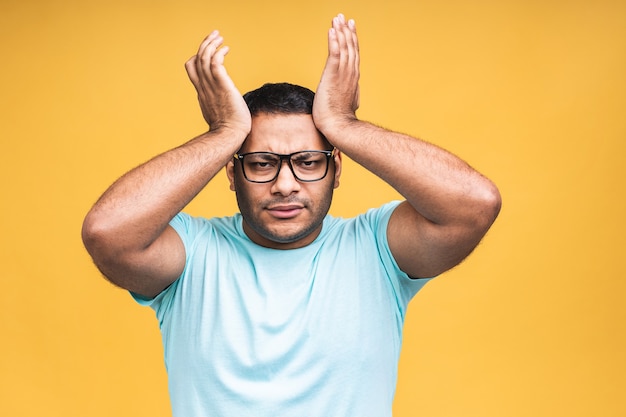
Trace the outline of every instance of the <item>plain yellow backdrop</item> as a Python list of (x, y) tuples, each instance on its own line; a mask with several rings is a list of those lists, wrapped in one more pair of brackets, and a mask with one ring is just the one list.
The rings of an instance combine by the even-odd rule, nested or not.
[[(429, 284), (412, 302), (407, 319), (394, 412), (395, 417), (626, 416), (626, 341), (625, 272), (626, 2), (609, 0), (341, 1), (295, 1), (1, 0), (0, 5), (0, 172), (1, 178), (0, 415), (13, 417), (170, 416), (160, 337), (154, 315), (100, 277), (80, 243), (81, 218), (104, 189), (122, 173), (154, 155), (186, 141), (206, 129), (182, 65), (207, 33), (218, 27), (231, 47), (226, 66), (242, 93), (268, 81), (291, 81), (315, 89), (326, 56), (326, 31), (338, 11), (356, 19), (362, 52), (361, 118), (429, 140), (456, 153), (497, 183), (505, 200), (501, 216), (475, 253), (463, 264)], [(359, 166), (348, 162), (331, 213), (348, 217), (399, 196)], [(222, 173), (187, 209), (193, 214), (226, 215), (237, 209)]]

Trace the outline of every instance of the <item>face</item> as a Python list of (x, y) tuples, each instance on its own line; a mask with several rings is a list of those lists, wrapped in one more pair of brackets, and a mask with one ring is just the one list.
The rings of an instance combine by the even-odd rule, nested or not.
[[(239, 208), (243, 218), (243, 229), (252, 241), (262, 246), (279, 249), (291, 249), (305, 246), (312, 242), (320, 233), (323, 220), (329, 210), (334, 189), (338, 187), (341, 168), (341, 154), (336, 150), (334, 160), (329, 161), (328, 173), (322, 180), (314, 182), (298, 182), (285, 162), (281, 168), (278, 176), (274, 181), (267, 183), (253, 183), (246, 180), (243, 175), (240, 163), (232, 161), (228, 163), (226, 168), (231, 190), (235, 191)], [(320, 134), (313, 123), (312, 116), (307, 114), (260, 114), (253, 117), (251, 131), (239, 153), (267, 151), (282, 154), (287, 154), (304, 150), (328, 150), (333, 148)]]

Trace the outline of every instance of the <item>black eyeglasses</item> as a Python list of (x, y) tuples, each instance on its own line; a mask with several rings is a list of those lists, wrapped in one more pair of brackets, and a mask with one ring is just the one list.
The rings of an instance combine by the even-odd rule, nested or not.
[(240, 161), (244, 177), (250, 182), (259, 183), (265, 183), (273, 181), (277, 178), (284, 161), (286, 161), (295, 178), (299, 181), (304, 182), (313, 182), (321, 180), (326, 176), (328, 171), (329, 161), (334, 155), (336, 147), (331, 150), (308, 150), (300, 151), (289, 154), (280, 154), (269, 152), (254, 152), (234, 155), (235, 159)]

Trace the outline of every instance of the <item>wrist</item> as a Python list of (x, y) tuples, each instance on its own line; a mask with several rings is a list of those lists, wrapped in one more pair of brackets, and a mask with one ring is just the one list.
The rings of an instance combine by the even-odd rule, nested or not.
[(326, 118), (320, 121), (314, 120), (316, 127), (328, 140), (334, 144), (339, 140), (346, 136), (346, 131), (354, 128), (358, 125), (359, 121), (354, 114), (350, 115), (338, 115), (331, 118)]
[(219, 124), (215, 123), (212, 125), (210, 125), (207, 135), (212, 136), (220, 137), (224, 140), (237, 142), (241, 144), (246, 139), (249, 134), (251, 130), (251, 123), (221, 123)]

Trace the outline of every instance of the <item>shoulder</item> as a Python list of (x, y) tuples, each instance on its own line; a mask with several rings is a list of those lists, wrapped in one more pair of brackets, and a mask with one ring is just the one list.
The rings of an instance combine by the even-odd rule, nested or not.
[(197, 243), (202, 241), (206, 242), (215, 240), (219, 241), (228, 240), (236, 240), (242, 237), (244, 234), (241, 224), (241, 214), (236, 214), (232, 216), (205, 218), (207, 217), (195, 216), (182, 212), (176, 215), (170, 222), (170, 226), (174, 229), (181, 239), (188, 250)]
[(354, 225), (354, 227), (369, 228), (373, 230), (381, 229), (386, 230), (390, 218), (395, 209), (401, 204), (401, 201), (391, 201), (379, 207), (367, 209), (367, 211), (352, 218), (346, 219), (340, 219), (343, 220), (342, 226)]
[(358, 241), (365, 243), (364, 239), (371, 241), (378, 241), (386, 243), (387, 228), (392, 214), (397, 207), (401, 204), (401, 201), (393, 201), (378, 207), (369, 209), (365, 212), (354, 217), (345, 218), (328, 215), (325, 220), (323, 229), (319, 240), (331, 240), (340, 236), (346, 237), (351, 235)]
[(237, 229), (237, 224), (240, 219), (240, 215), (238, 214), (232, 216), (207, 218), (200, 216), (194, 216), (184, 212), (180, 212), (170, 221), (170, 225), (180, 234), (196, 234), (213, 229), (218, 230), (231, 231), (235, 232)]
[(394, 200), (376, 208), (372, 208), (360, 216), (363, 220), (371, 224), (380, 225), (386, 226), (392, 214), (395, 210), (402, 202), (398, 200)]

